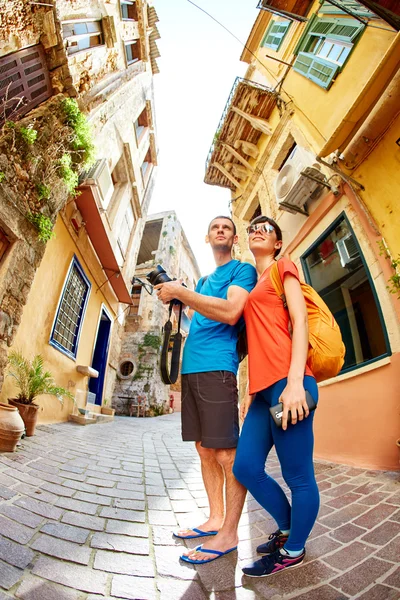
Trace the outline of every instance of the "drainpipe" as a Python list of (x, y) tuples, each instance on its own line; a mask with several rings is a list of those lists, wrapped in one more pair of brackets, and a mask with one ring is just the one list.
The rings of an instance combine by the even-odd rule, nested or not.
[(395, 77), (400, 65), (400, 34), (399, 31), (374, 71), (367, 83), (361, 91), (351, 107), (325, 145), (320, 151), (318, 156), (323, 158), (338, 150), (341, 152), (346, 148), (365, 121), (384, 91)]
[(380, 141), (387, 130), (396, 117), (400, 114), (400, 70), (399, 70), (369, 115), (359, 131), (342, 153), (340, 164), (347, 170), (351, 171), (358, 167), (372, 151)]

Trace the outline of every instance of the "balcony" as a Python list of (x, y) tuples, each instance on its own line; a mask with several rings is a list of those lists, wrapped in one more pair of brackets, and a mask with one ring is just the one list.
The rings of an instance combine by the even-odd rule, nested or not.
[(262, 134), (271, 135), (272, 131), (267, 120), (270, 116), (277, 102), (278, 93), (263, 85), (240, 78), (236, 78), (221, 118), (206, 161), (205, 183), (241, 191), (247, 178), (255, 170), (249, 160), (258, 158), (259, 152), (257, 145)]

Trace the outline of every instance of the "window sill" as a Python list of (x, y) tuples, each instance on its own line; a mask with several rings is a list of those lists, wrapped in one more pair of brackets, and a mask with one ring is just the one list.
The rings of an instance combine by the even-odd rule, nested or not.
[(388, 356), (375, 362), (366, 365), (362, 367), (356, 368), (348, 372), (322, 382), (318, 384), (320, 388), (335, 384), (345, 380), (359, 376), (371, 371), (382, 367), (391, 364), (391, 360), (390, 356)]

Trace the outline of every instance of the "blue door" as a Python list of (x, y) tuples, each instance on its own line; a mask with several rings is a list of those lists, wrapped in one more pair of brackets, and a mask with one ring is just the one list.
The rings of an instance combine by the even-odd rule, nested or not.
[(103, 308), (102, 312), (97, 335), (93, 356), (92, 367), (99, 372), (98, 378), (90, 378), (89, 383), (89, 391), (96, 395), (95, 404), (97, 405), (101, 405), (106, 370), (111, 326), (111, 321)]

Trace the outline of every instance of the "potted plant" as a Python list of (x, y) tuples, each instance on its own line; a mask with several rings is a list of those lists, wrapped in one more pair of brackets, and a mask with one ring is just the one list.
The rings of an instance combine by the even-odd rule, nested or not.
[(103, 402), (103, 404), (101, 408), (101, 414), (114, 416), (115, 412), (115, 409), (108, 405), (110, 402), (111, 401), (107, 398), (105, 398)]
[(55, 396), (62, 405), (64, 398), (69, 398), (76, 404), (73, 395), (63, 387), (57, 386), (50, 372), (44, 370), (44, 362), (42, 356), (38, 353), (31, 362), (23, 356), (19, 351), (11, 351), (8, 357), (8, 375), (14, 378), (20, 390), (16, 398), (8, 399), (9, 404), (18, 408), (20, 414), (24, 422), (27, 436), (34, 435), (38, 414), (38, 406), (34, 401), (39, 395), (50, 395)]

